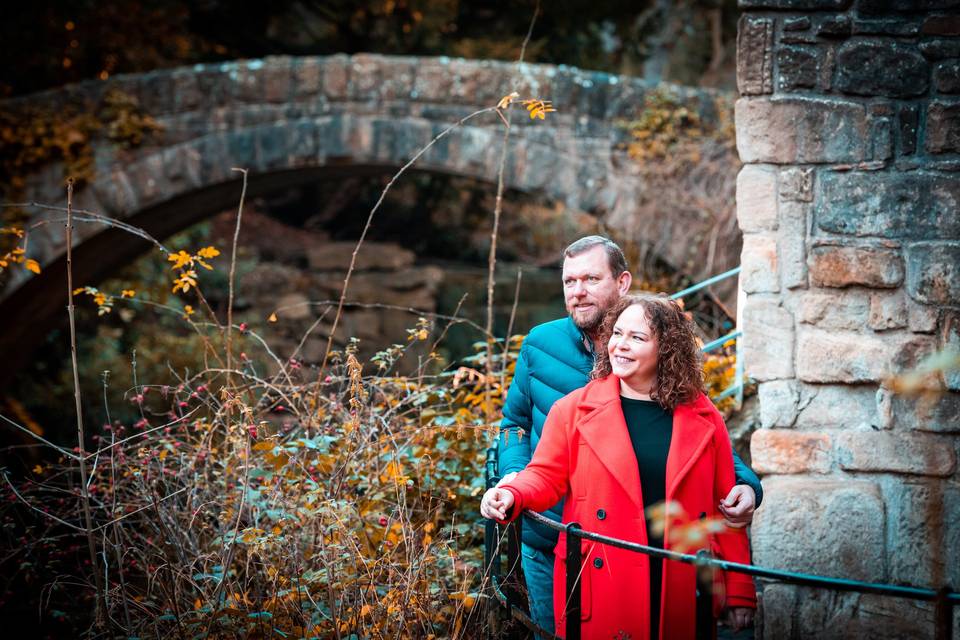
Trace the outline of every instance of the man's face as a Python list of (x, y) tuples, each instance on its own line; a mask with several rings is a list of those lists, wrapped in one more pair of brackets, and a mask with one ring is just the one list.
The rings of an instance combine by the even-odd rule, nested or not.
[(606, 312), (629, 288), (630, 279), (629, 274), (612, 274), (606, 252), (603, 246), (596, 246), (573, 257), (566, 257), (563, 263), (562, 278), (566, 310), (580, 329), (588, 333), (594, 333), (598, 328)]

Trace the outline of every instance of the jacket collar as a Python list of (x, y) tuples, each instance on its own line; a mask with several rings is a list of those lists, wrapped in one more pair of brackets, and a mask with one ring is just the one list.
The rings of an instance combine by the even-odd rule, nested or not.
[(571, 316), (566, 316), (566, 329), (571, 338), (576, 344), (579, 350), (588, 355), (592, 360), (595, 356), (595, 353), (592, 339), (586, 334), (576, 325)]
[[(589, 383), (576, 407), (583, 413), (579, 421), (579, 432), (612, 476), (616, 478), (626, 492), (639, 508), (643, 508), (638, 466), (633, 447), (626, 426), (621, 404), (619, 379), (612, 375), (608, 377)], [(671, 444), (666, 464), (667, 500), (673, 499), (680, 483), (710, 442), (714, 432), (714, 426), (709, 417), (713, 411), (709, 401), (702, 395), (693, 402), (677, 406), (673, 413), (673, 427)]]

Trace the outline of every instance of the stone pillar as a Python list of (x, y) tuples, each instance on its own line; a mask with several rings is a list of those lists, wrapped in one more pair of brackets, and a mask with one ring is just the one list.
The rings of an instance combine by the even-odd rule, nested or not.
[[(754, 468), (763, 475), (766, 496), (752, 530), (754, 562), (767, 566), (865, 580), (960, 589), (960, 475), (957, 471), (960, 419), (960, 371), (939, 375), (939, 393), (917, 399), (891, 393), (890, 377), (913, 368), (929, 354), (960, 345), (960, 0), (739, 0), (737, 142), (743, 167), (737, 182), (738, 219), (744, 235), (742, 259), (743, 351), (747, 374), (758, 382), (762, 426), (751, 439)], [(904, 600), (818, 591), (773, 584), (762, 587), (761, 635), (765, 638), (933, 637), (933, 606)]]

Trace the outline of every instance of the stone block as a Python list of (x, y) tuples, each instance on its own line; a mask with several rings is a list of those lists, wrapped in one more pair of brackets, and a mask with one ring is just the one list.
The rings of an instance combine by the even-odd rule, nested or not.
[(322, 82), (323, 91), (327, 98), (334, 100), (340, 100), (345, 99), (348, 95), (350, 83), (350, 75), (351, 65), (350, 58), (345, 55), (337, 55), (326, 58), (324, 66)]
[(286, 320), (301, 320), (312, 317), (314, 314), (310, 306), (310, 302), (306, 295), (296, 292), (283, 295), (276, 300), (275, 309), (278, 318)]
[(798, 592), (794, 638), (816, 638), (824, 640), (841, 640), (854, 639), (887, 640), (924, 639), (933, 637), (933, 607), (931, 603), (867, 594), (833, 592), (815, 589), (802, 589)]
[(884, 387), (880, 392), (879, 408), (884, 426), (902, 430), (925, 431), (935, 433), (960, 433), (960, 393), (943, 390), (938, 390), (931, 393), (912, 394), (894, 393)]
[(803, 293), (799, 300), (796, 311), (798, 321), (805, 324), (814, 325), (822, 329), (859, 330), (865, 326), (869, 317), (870, 309), (870, 301), (867, 293), (858, 289), (839, 292), (819, 290), (813, 290)]
[(874, 19), (856, 20), (853, 24), (852, 33), (856, 35), (873, 35), (906, 37), (913, 36), (919, 33), (920, 29), (920, 23), (905, 17), (899, 17), (894, 19)]
[(776, 231), (778, 218), (777, 209), (777, 171), (768, 165), (757, 165), (749, 164), (743, 166), (737, 178), (737, 190), (736, 194), (737, 210), (737, 217), (741, 231), (748, 233), (760, 231)]
[[(392, 243), (377, 243), (367, 242), (360, 248), (355, 265), (356, 270), (382, 269), (391, 270), (407, 267), (413, 264), (416, 255), (412, 252)], [(307, 254), (309, 265), (312, 270), (321, 271), (344, 271), (348, 268), (356, 243), (352, 242), (334, 242), (323, 245), (309, 248)]]
[(840, 480), (784, 477), (767, 479), (764, 483), (765, 497), (763, 507), (756, 512), (752, 529), (753, 562), (761, 566), (826, 575), (841, 575), (851, 579), (883, 581), (885, 574), (885, 509), (878, 487), (872, 482), (847, 478)]
[(943, 585), (947, 573), (944, 534), (946, 530), (945, 485), (939, 481), (925, 481), (891, 482), (884, 492), (887, 504), (889, 547), (898, 551), (890, 556), (889, 582), (922, 585)]
[(952, 14), (954, 15), (932, 15), (927, 17), (922, 26), (922, 33), (926, 35), (941, 36), (960, 36), (960, 15)]
[(946, 477), (952, 475), (956, 469), (956, 450), (952, 439), (936, 435), (917, 432), (867, 431), (848, 431), (835, 436), (837, 462), (843, 470), (866, 472), (887, 472), (938, 477)]
[(775, 301), (748, 297), (743, 314), (744, 336), (741, 340), (746, 374), (761, 382), (794, 377), (793, 356), (794, 332), (792, 315)]
[(781, 170), (779, 180), (779, 199), (800, 202), (811, 202), (813, 199), (813, 189), (814, 177), (813, 170), (805, 168), (793, 167)]
[(745, 15), (739, 20), (737, 39), (737, 78), (738, 88), (741, 95), (758, 95), (772, 93), (773, 50), (774, 20)]
[(292, 64), (292, 94), (294, 98), (315, 97), (322, 89), (323, 72), (326, 59), (314, 56), (294, 58)]
[(737, 146), (741, 161), (747, 163), (766, 162), (782, 164), (859, 162), (868, 158), (870, 128), (865, 107), (858, 102), (836, 99), (790, 97), (786, 98), (741, 98), (736, 102), (735, 115), (737, 135)]
[(960, 60), (954, 60), (938, 63), (934, 70), (934, 83), (935, 87), (940, 93), (949, 94), (956, 94), (960, 93)]
[(851, 428), (865, 428), (880, 425), (881, 420), (878, 414), (877, 386), (871, 385), (806, 384), (797, 383), (799, 392), (798, 409), (795, 426), (799, 428), (835, 428), (839, 426)]
[(758, 388), (761, 426), (766, 429), (777, 427), (792, 427), (797, 417), (799, 394), (796, 381), (792, 380), (776, 380), (774, 381), (759, 383)]
[(827, 232), (859, 236), (877, 236), (890, 238), (907, 237), (919, 239), (943, 239), (960, 238), (960, 180), (946, 174), (920, 171), (912, 172), (880, 172), (854, 171), (850, 172), (828, 172), (821, 175), (817, 186), (814, 209), (817, 228)]
[(915, 333), (933, 333), (936, 329), (939, 316), (939, 310), (935, 307), (917, 303), (908, 299), (907, 306), (908, 326), (911, 331)]
[(906, 289), (911, 298), (924, 304), (956, 306), (960, 303), (960, 243), (923, 242), (909, 245), (906, 251)]
[(797, 377), (806, 382), (843, 382), (847, 383), (878, 382), (891, 375), (900, 373), (918, 364), (921, 359), (933, 351), (934, 347), (931, 337), (909, 334), (897, 336), (831, 331), (806, 327), (802, 324), (797, 337)]
[(783, 31), (803, 31), (809, 29), (812, 23), (809, 17), (805, 16), (786, 18), (782, 21), (782, 27)]
[(761, 293), (776, 292), (780, 290), (776, 238), (764, 235), (754, 234), (746, 234), (743, 238), (740, 281), (743, 291), (747, 293)]
[(818, 25), (816, 29), (817, 36), (823, 38), (844, 38), (850, 35), (852, 31), (852, 21), (849, 15), (840, 14), (823, 18)]
[(916, 13), (924, 11), (933, 11), (957, 7), (957, 0), (859, 0), (857, 4), (857, 12), (863, 15), (893, 15), (905, 13)]
[(947, 388), (953, 391), (960, 391), (960, 313), (953, 311), (945, 312), (940, 332), (938, 348), (950, 361), (944, 368), (942, 375)]
[(738, 6), (742, 9), (763, 9), (786, 10), (798, 11), (803, 10), (842, 10), (849, 6), (853, 0), (738, 0)]
[(940, 60), (960, 57), (960, 40), (954, 39), (941, 39), (919, 43), (919, 47), (922, 54), (927, 58), (933, 60)]
[(819, 74), (820, 56), (817, 48), (810, 46), (783, 46), (777, 52), (777, 88), (782, 91), (790, 91), (795, 89), (816, 87)]
[(895, 45), (888, 41), (857, 40), (844, 43), (837, 51), (836, 57), (837, 71), (834, 87), (842, 92), (855, 95), (905, 98), (923, 95), (929, 89), (929, 63), (909, 45)]
[(853, 285), (862, 285), (877, 288), (896, 288), (903, 282), (904, 276), (903, 260), (898, 250), (872, 247), (856, 247), (821, 245), (812, 248), (808, 257), (808, 263), (812, 283), (817, 286), (832, 287), (845, 287)]
[[(946, 553), (945, 563), (946, 567), (945, 583), (952, 585), (960, 584), (960, 487), (954, 484), (946, 484), (944, 488), (943, 500), (945, 533), (942, 548)], [(954, 609), (954, 638), (959, 637), (957, 631), (960, 618)]]
[(960, 102), (934, 102), (929, 105), (927, 111), (927, 122), (925, 140), (925, 147), (928, 152), (936, 154), (943, 153), (960, 153)]
[(907, 326), (906, 296), (902, 289), (892, 293), (874, 293), (870, 299), (870, 310), (868, 326), (877, 331), (903, 328)]
[(754, 432), (751, 441), (751, 457), (753, 469), (760, 474), (826, 473), (830, 471), (832, 461), (830, 436), (822, 433), (798, 432), (793, 430), (775, 429), (761, 429)]
[(917, 137), (919, 121), (918, 109), (916, 105), (901, 105), (898, 115), (898, 127), (899, 149), (900, 153), (904, 155), (911, 155), (915, 153), (917, 144)]
[(791, 201), (784, 201), (779, 204), (780, 214), (778, 248), (778, 257), (782, 287), (790, 289), (807, 286), (808, 271), (806, 262), (807, 232), (807, 211), (810, 207), (806, 203)]
[(794, 619), (794, 612), (799, 607), (798, 594), (799, 589), (792, 585), (775, 583), (761, 583), (762, 589), (758, 599), (758, 608), (755, 621), (755, 637), (759, 640), (780, 640), (800, 637), (794, 630), (797, 625)]

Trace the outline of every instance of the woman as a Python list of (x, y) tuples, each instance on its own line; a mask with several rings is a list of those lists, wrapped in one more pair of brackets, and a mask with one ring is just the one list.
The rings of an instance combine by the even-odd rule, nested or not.
[[(481, 515), (504, 522), (514, 519), (524, 510), (542, 511), (566, 496), (563, 522), (579, 522), (584, 529), (630, 541), (669, 549), (681, 546), (680, 535), (700, 519), (719, 532), (709, 537), (713, 554), (735, 562), (749, 563), (749, 545), (745, 532), (720, 525), (719, 503), (734, 484), (731, 445), (722, 417), (703, 393), (702, 362), (691, 324), (678, 304), (662, 296), (625, 296), (607, 315), (602, 332), (606, 349), (600, 352), (589, 385), (560, 399), (549, 412), (541, 440), (528, 467), (509, 482), (486, 492), (481, 503)], [(692, 638), (695, 633), (695, 567), (583, 540), (582, 547), (583, 567), (571, 569), (581, 573), (582, 631), (583, 638)], [(750, 623), (757, 602), (751, 577), (725, 571), (715, 604), (715, 613), (726, 610), (729, 621), (738, 628)], [(564, 630), (564, 601), (566, 538), (562, 533), (555, 551), (554, 604), (558, 630)], [(651, 507), (663, 517), (651, 519)]]

